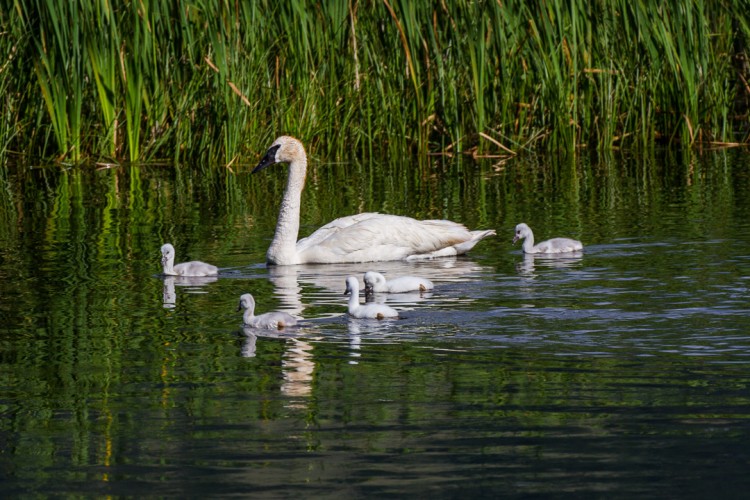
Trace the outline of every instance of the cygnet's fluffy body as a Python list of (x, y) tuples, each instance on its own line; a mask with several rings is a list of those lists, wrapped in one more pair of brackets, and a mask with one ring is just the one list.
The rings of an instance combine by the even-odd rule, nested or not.
[(271, 312), (258, 315), (254, 315), (255, 301), (252, 295), (248, 293), (241, 296), (238, 308), (238, 311), (244, 309), (243, 318), (244, 325), (251, 328), (264, 329), (271, 329), (280, 330), (289, 327), (297, 326), (297, 319), (289, 314), (284, 312)]
[(191, 261), (174, 265), (175, 255), (175, 249), (170, 243), (166, 243), (161, 247), (163, 274), (171, 276), (191, 276), (196, 277), (205, 276), (209, 276), (218, 274), (218, 269), (216, 266), (199, 261)]
[(535, 245), (533, 232), (528, 225), (524, 223), (519, 223), (515, 229), (515, 235), (513, 239), (513, 244), (520, 239), (524, 240), (522, 247), (523, 252), (527, 254), (548, 254), (577, 252), (582, 250), (583, 246), (580, 241), (568, 238), (554, 238), (539, 243)]
[(411, 276), (404, 276), (388, 280), (379, 272), (369, 271), (364, 274), (364, 280), (366, 293), (402, 293), (414, 291), (426, 291), (434, 288), (433, 283), (429, 280), (423, 278)]
[(359, 283), (356, 277), (348, 277), (346, 280), (346, 287), (345, 294), (350, 294), (348, 305), (348, 312), (352, 317), (361, 319), (365, 318), (370, 319), (398, 318), (398, 311), (386, 305), (372, 302), (364, 304), (360, 304), (359, 297)]

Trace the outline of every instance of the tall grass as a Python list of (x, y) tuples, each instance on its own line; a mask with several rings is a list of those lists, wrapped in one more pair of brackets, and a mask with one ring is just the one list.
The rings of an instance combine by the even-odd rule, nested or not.
[(279, 133), (296, 134), (325, 156), (421, 153), (507, 154), (527, 150), (649, 148), (660, 141), (690, 145), (748, 142), (748, 68), (735, 62), (748, 58), (750, 34), (750, 0), (675, 0), (657, 5), (643, 0), (526, 2), (521, 0), (491, 1), (418, 2), (403, 0), (291, 1), (174, 0), (94, 1), (12, 0), (12, 8), (0, 10), (0, 46), (8, 56), (0, 62), (0, 85), (5, 103), (0, 141), (3, 155), (10, 151), (68, 162), (106, 158), (133, 162), (163, 159), (225, 165), (251, 161)]
[(118, 118), (117, 114), (121, 100), (117, 93), (117, 81), (118, 75), (117, 66), (120, 41), (115, 17), (111, 6), (105, 2), (88, 3), (84, 2), (81, 7), (84, 12), (85, 26), (87, 31), (91, 33), (98, 33), (98, 37), (90, 37), (85, 40), (85, 48), (91, 73), (95, 83), (95, 88), (99, 106), (99, 118), (102, 128), (98, 134), (99, 142), (97, 150), (106, 155), (116, 157), (118, 153)]
[(30, 35), (27, 39), (31, 42), (33, 55), (30, 59), (36, 80), (41, 97), (48, 114), (51, 126), (57, 145), (58, 159), (77, 162), (81, 159), (82, 151), (81, 145), (85, 78), (84, 55), (81, 49), (83, 39), (80, 11), (75, 3), (59, 2), (52, 0), (31, 0), (19, 6), (17, 11), (23, 19)]
[(18, 109), (17, 109), (20, 99), (13, 97), (10, 92), (12, 77), (8, 74), (11, 70), (13, 66), (13, 59), (18, 56), (16, 45), (8, 33), (0, 33), (0, 54), (5, 54), (0, 61), (0, 162), (4, 163), (8, 153), (10, 145), (14, 139), (18, 129), (27, 128), (23, 122)]

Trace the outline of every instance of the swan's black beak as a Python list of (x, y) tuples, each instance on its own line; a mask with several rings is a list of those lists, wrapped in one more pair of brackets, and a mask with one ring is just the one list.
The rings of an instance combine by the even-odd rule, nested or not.
[(366, 285), (365, 288), (365, 293), (366, 295), (375, 293), (374, 292), (374, 287), (370, 285)]
[(273, 164), (277, 163), (276, 158), (276, 154), (281, 145), (275, 145), (268, 149), (266, 153), (257, 166), (253, 169), (251, 173), (256, 173), (260, 171)]
[(237, 310), (238, 312), (242, 310), (242, 302), (239, 302)]

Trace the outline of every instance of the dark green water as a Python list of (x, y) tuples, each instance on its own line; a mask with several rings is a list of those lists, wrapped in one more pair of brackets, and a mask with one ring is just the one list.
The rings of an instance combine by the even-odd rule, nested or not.
[[(303, 235), (338, 216), (366, 210), (456, 220), (475, 228), (496, 228), (498, 236), (480, 243), (468, 257), (429, 262), (268, 268), (263, 264), (286, 176), (278, 167), (253, 176), (152, 167), (70, 171), (8, 167), (0, 175), (0, 495), (41, 495), (329, 497), (396, 496), (476, 497), (553, 496), (658, 497), (726, 497), (745, 495), (750, 484), (750, 157), (742, 150), (687, 157), (663, 154), (647, 161), (621, 157), (604, 162), (520, 161), (504, 164), (457, 162), (318, 165), (310, 171), (303, 201)], [(409, 273), (434, 280), (434, 292), (387, 298), (404, 318), (385, 322), (349, 319), (345, 314), (344, 277), (374, 269), (392, 276)], [(236, 303), (245, 291), (255, 294), (259, 312), (282, 308), (304, 317), (306, 323), (292, 335), (258, 336), (243, 331)], [(514, 225), (525, 220), (540, 238), (568, 235), (584, 241), (585, 253), (576, 258), (526, 258), (511, 243)], [(159, 247), (168, 240), (176, 246), (178, 260), (202, 259), (222, 268), (218, 279), (176, 280), (160, 278)]]

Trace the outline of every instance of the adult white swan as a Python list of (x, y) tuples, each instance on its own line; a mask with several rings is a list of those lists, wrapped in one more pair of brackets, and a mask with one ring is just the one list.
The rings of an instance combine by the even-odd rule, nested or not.
[(244, 308), (243, 321), (246, 326), (259, 329), (271, 329), (280, 330), (289, 327), (297, 326), (297, 319), (289, 314), (284, 312), (271, 312), (258, 315), (254, 315), (255, 303), (254, 297), (248, 293), (241, 295), (239, 305), (237, 310), (239, 311)]
[(404, 276), (388, 280), (380, 273), (373, 271), (369, 271), (364, 274), (364, 280), (366, 293), (376, 292), (377, 293), (403, 293), (413, 291), (425, 291), (433, 289), (434, 285), (431, 281), (424, 278), (409, 276)]
[(190, 276), (195, 277), (216, 275), (218, 272), (218, 267), (199, 261), (192, 261), (174, 265), (175, 255), (175, 248), (169, 243), (165, 243), (161, 248), (162, 258), (163, 274), (170, 276)]
[(271, 146), (252, 172), (255, 173), (275, 163), (289, 163), (288, 181), (281, 203), (275, 234), (267, 253), (268, 264), (287, 265), (314, 263), (342, 263), (420, 259), (459, 255), (467, 252), (485, 237), (496, 234), (494, 230), (470, 231), (463, 225), (447, 220), (417, 220), (407, 217), (374, 213), (365, 213), (339, 218), (320, 228), (311, 235), (298, 241), (301, 193), (304, 187), (307, 165), (307, 156), (302, 143), (293, 137), (280, 136)]
[(355, 318), (381, 319), (388, 318), (398, 318), (398, 312), (394, 309), (386, 305), (372, 302), (364, 304), (360, 304), (359, 297), (359, 283), (356, 277), (347, 277), (346, 284), (345, 294), (350, 294), (348, 305), (348, 311), (351, 316)]
[(527, 254), (532, 254), (541, 253), (545, 254), (560, 253), (566, 253), (580, 251), (584, 248), (580, 241), (567, 238), (555, 238), (541, 242), (534, 246), (534, 236), (532, 231), (528, 225), (524, 223), (519, 223), (515, 229), (515, 235), (513, 239), (513, 245), (520, 239), (524, 239), (522, 247), (523, 252)]

